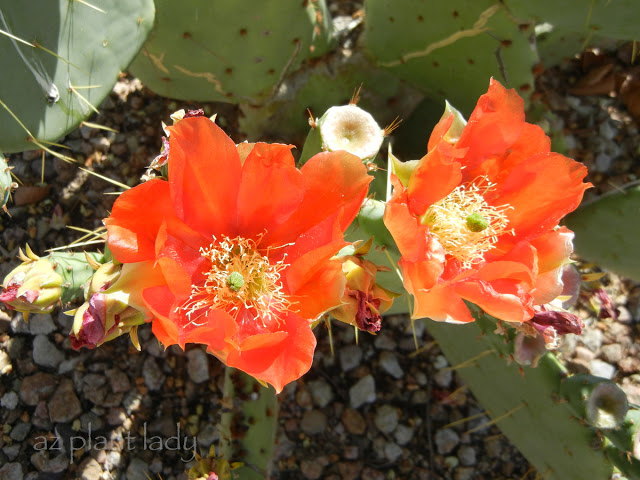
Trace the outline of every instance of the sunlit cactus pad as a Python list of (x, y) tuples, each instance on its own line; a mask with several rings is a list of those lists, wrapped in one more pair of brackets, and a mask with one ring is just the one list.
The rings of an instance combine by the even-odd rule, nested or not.
[(152, 26), (154, 14), (153, 0), (91, 0), (87, 2), (65, 0), (53, 1), (24, 0), (19, 2), (3, 2), (0, 20), (0, 62), (4, 73), (0, 88), (0, 124), (2, 128), (0, 150), (6, 153), (38, 148), (40, 143), (54, 142), (75, 128), (93, 113), (115, 84), (121, 71), (125, 70), (144, 42)]

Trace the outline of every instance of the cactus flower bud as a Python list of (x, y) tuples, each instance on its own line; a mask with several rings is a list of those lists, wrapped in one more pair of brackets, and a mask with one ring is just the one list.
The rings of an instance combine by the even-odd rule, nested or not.
[(46, 259), (37, 257), (27, 245), (27, 256), (20, 250), (20, 257), (24, 262), (6, 276), (3, 283), (3, 290), (0, 296), (0, 300), (10, 307), (25, 314), (25, 318), (28, 313), (46, 313), (51, 312), (60, 299), (62, 292), (63, 278), (55, 270), (51, 263)]
[(382, 314), (390, 308), (396, 294), (383, 288), (376, 283), (376, 273), (385, 269), (363, 258), (370, 248), (372, 240), (369, 240), (366, 244), (355, 251), (353, 255), (347, 255), (339, 258), (342, 262), (342, 270), (346, 278), (345, 293), (342, 300), (343, 304), (329, 313), (338, 320), (356, 326), (360, 329), (373, 333), (379, 331), (381, 327)]
[(136, 348), (140, 349), (137, 337), (137, 327), (153, 316), (144, 306), (140, 297), (140, 293), (153, 276), (146, 265), (136, 264), (114, 265), (111, 261), (100, 266), (87, 284), (85, 303), (77, 309), (66, 313), (74, 315), (74, 322), (70, 336), (73, 348), (78, 350), (82, 347), (93, 348), (124, 334), (130, 334), (133, 343)]

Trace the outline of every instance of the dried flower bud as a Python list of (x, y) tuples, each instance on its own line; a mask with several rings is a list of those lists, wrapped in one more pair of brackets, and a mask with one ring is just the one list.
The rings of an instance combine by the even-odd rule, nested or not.
[(338, 320), (356, 326), (360, 329), (372, 333), (379, 331), (381, 327), (382, 314), (390, 308), (396, 294), (387, 290), (376, 284), (377, 271), (386, 270), (363, 258), (371, 246), (371, 240), (351, 255), (340, 257), (343, 272), (346, 278), (345, 294), (342, 299), (343, 304), (329, 313)]

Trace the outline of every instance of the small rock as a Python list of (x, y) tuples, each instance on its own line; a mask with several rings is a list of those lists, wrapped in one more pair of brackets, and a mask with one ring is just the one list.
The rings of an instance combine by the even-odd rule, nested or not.
[(17, 406), (19, 401), (18, 396), (15, 392), (11, 391), (4, 394), (0, 400), (0, 406), (6, 409), (10, 410), (14, 410)]
[(141, 459), (137, 458), (133, 458), (130, 462), (126, 470), (127, 480), (148, 480), (149, 478), (148, 474), (149, 468), (148, 464)]
[(301, 461), (301, 471), (303, 478), (311, 480), (315, 480), (321, 478), (324, 469), (329, 462), (328, 458), (325, 456), (320, 456), (315, 458)]
[(29, 330), (32, 335), (47, 335), (57, 330), (56, 326), (51, 315), (49, 314), (31, 314), (29, 317)]
[[(2, 452), (6, 455), (9, 460), (15, 460), (18, 456), (20, 452), (21, 446), (21, 444), (17, 443), (15, 443), (11, 445), (8, 445), (2, 448)], [(0, 478), (5, 478), (2, 475), (1, 469), (0, 472)]]
[(593, 351), (597, 351), (601, 348), (603, 340), (603, 334), (601, 330), (594, 328), (585, 328), (579, 339), (589, 350)]
[(338, 470), (340, 473), (341, 480), (355, 480), (360, 478), (360, 473), (363, 466), (363, 462), (338, 462)]
[(339, 355), (341, 365), (344, 372), (347, 372), (354, 369), (360, 365), (362, 361), (363, 354), (361, 349), (358, 345), (352, 344), (340, 350)]
[(609, 379), (611, 379), (615, 376), (616, 368), (612, 365), (599, 359), (595, 359), (590, 362), (590, 370), (593, 375)]
[(443, 388), (448, 388), (453, 378), (453, 371), (449, 369), (445, 370), (446, 369), (441, 369), (434, 374), (433, 379), (437, 385)]
[(154, 358), (150, 356), (144, 361), (143, 370), (144, 384), (152, 391), (156, 391), (160, 389), (164, 383), (166, 377), (162, 372)]
[(309, 435), (313, 435), (321, 433), (325, 431), (327, 426), (327, 417), (322, 411), (318, 410), (307, 410), (303, 416), (301, 423), (301, 427), (304, 432)]
[(396, 444), (391, 442), (387, 442), (384, 446), (384, 452), (385, 458), (391, 462), (397, 461), (402, 455), (402, 448)]
[(118, 368), (113, 368), (105, 371), (105, 375), (108, 379), (111, 387), (112, 392), (119, 393), (126, 392), (130, 390), (130, 382), (128, 376)]
[(119, 468), (121, 461), (121, 454), (117, 451), (111, 451), (106, 454), (105, 460), (103, 465), (105, 470), (110, 471), (116, 470)]
[(88, 458), (80, 464), (76, 473), (79, 476), (80, 480), (98, 480), (102, 477), (103, 471), (100, 465), (96, 460), (92, 458)]
[(622, 345), (616, 343), (614, 344), (604, 345), (601, 350), (602, 359), (611, 364), (615, 364), (622, 360), (623, 356), (623, 350)]
[(381, 350), (396, 350), (397, 346), (396, 342), (387, 334), (376, 335), (374, 342), (376, 349)]
[(399, 418), (399, 414), (397, 409), (389, 405), (383, 405), (377, 409), (374, 419), (374, 423), (381, 432), (389, 434), (393, 432), (397, 426)]
[(24, 378), (20, 387), (19, 394), (21, 400), (26, 404), (30, 406), (34, 406), (38, 404), (39, 401), (48, 399), (55, 389), (57, 384), (57, 380), (55, 376), (47, 373), (40, 372)]
[(448, 428), (446, 429), (441, 429), (436, 432), (434, 439), (437, 449), (438, 453), (442, 455), (448, 454), (455, 449), (458, 444), (460, 440), (458, 435), (453, 429)]
[(366, 430), (367, 425), (364, 418), (356, 409), (346, 408), (343, 412), (341, 420), (347, 431), (352, 434), (359, 435), (363, 434)]
[(332, 388), (324, 379), (320, 378), (309, 382), (308, 385), (309, 390), (314, 402), (318, 407), (323, 408), (330, 404), (334, 396)]
[(399, 424), (394, 433), (394, 437), (396, 441), (399, 445), (405, 445), (409, 443), (412, 439), (414, 435), (414, 429), (410, 427), (403, 424)]
[(53, 423), (64, 423), (69, 422), (79, 416), (82, 412), (82, 406), (74, 390), (73, 383), (71, 380), (64, 378), (59, 385), (48, 404), (49, 415), (50, 419)]
[(476, 453), (474, 448), (470, 446), (465, 445), (460, 448), (458, 452), (458, 457), (462, 465), (469, 467), (476, 465)]
[(199, 447), (208, 448), (217, 440), (219, 435), (215, 426), (211, 423), (207, 423), (200, 431), (197, 436), (197, 444)]
[(8, 463), (0, 468), (0, 477), (4, 480), (23, 480), (23, 473), (22, 466), (18, 463)]
[(10, 433), (10, 437), (14, 440), (18, 442), (22, 442), (27, 436), (31, 428), (31, 424), (26, 422), (18, 422), (12, 429)]
[(454, 476), (454, 480), (472, 480), (474, 477), (475, 473), (475, 469), (471, 467), (467, 466), (463, 466), (456, 469)]
[(389, 351), (383, 351), (380, 355), (380, 365), (384, 371), (396, 379), (400, 379), (403, 377), (404, 373), (401, 367), (395, 354)]
[(13, 333), (19, 333), (30, 334), (30, 329), (28, 323), (24, 321), (22, 314), (14, 315), (11, 321), (11, 329)]
[(125, 422), (127, 418), (124, 409), (120, 407), (116, 408), (111, 408), (108, 413), (106, 419), (107, 424), (112, 426), (116, 426), (121, 425)]
[(204, 350), (197, 348), (188, 351), (187, 356), (188, 360), (187, 365), (187, 372), (191, 380), (195, 383), (201, 383), (210, 380), (208, 357)]
[(349, 391), (350, 403), (353, 408), (357, 408), (366, 403), (373, 403), (376, 399), (375, 379), (370, 374), (361, 379), (351, 387)]
[(64, 360), (64, 353), (59, 350), (45, 335), (37, 335), (34, 340), (33, 345), (33, 359), (36, 364), (40, 366), (52, 368), (57, 368), (60, 363)]

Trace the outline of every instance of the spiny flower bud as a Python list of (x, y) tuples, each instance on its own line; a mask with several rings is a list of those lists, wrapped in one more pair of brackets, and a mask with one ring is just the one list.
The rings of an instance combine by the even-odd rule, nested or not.
[(55, 270), (51, 263), (46, 259), (40, 258), (32, 252), (27, 244), (26, 255), (20, 250), (20, 257), (23, 262), (5, 277), (3, 284), (3, 290), (0, 296), (1, 301), (11, 308), (21, 312), (26, 316), (30, 313), (46, 313), (51, 312), (60, 299), (62, 292), (63, 278)]

